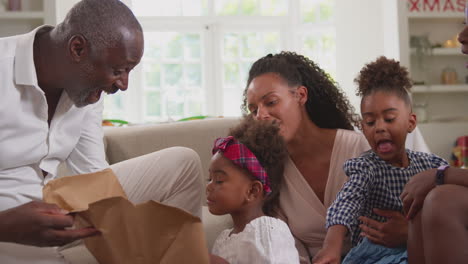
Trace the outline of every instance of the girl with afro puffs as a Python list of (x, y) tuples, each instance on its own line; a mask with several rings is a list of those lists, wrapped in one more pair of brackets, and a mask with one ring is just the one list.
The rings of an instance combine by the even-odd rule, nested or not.
[(356, 80), (358, 87), (358, 94), (361, 98), (362, 130), (371, 148), (359, 157), (348, 160), (344, 165), (344, 171), (349, 178), (338, 194), (334, 202), (327, 212), (327, 233), (323, 248), (314, 258), (314, 263), (340, 263), (343, 237), (350, 236), (353, 247), (342, 263), (358, 263), (362, 264), (371, 263), (407, 263), (407, 253), (405, 245), (393, 248), (375, 244), (368, 232), (362, 232), (363, 227), (359, 222), (359, 217), (364, 216), (379, 222), (387, 220), (372, 209), (403, 211), (402, 203), (400, 196), (405, 185), (413, 175), (426, 170), (438, 167), (442, 169), (447, 165), (446, 161), (436, 155), (412, 151), (405, 148), (406, 135), (416, 128), (416, 116), (412, 111), (411, 100), (408, 93), (411, 85), (406, 68), (400, 66), (399, 62), (380, 56), (376, 61), (368, 64), (362, 69)]

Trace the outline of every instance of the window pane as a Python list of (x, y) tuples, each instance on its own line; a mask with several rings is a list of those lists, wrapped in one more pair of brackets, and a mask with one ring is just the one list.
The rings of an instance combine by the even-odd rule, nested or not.
[(173, 0), (169, 1), (163, 0), (132, 0), (132, 9), (136, 16), (182, 16), (181, 0)]
[(187, 117), (201, 115), (203, 114), (204, 93), (200, 93), (199, 91), (188, 91), (187, 94), (186, 99), (186, 103), (187, 107), (186, 112), (183, 117)]
[(242, 51), (242, 58), (251, 60), (255, 60), (260, 57), (264, 56), (268, 53), (273, 53), (279, 50), (279, 34), (275, 32), (273, 33), (263, 33), (248, 33), (240, 34)]
[(187, 86), (194, 86), (201, 87), (201, 73), (202, 69), (201, 68), (201, 64), (187, 64), (186, 66), (185, 64), (186, 82)]
[(224, 44), (223, 51), (224, 49), (223, 56), (226, 58), (237, 58), (239, 54), (238, 42), (238, 38), (237, 34), (225, 34), (224, 39)]
[[(142, 63), (144, 71), (144, 81), (145, 101), (146, 103), (144, 116), (151, 120), (159, 120), (163, 121), (169, 118), (176, 120), (184, 116), (201, 115), (205, 104), (204, 100), (202, 82), (203, 78), (202, 74), (201, 41), (201, 33), (162, 32), (145, 32), (145, 49), (153, 51), (147, 55), (146, 51), (142, 59)], [(198, 99), (191, 99), (188, 94), (195, 94), (199, 95)], [(163, 55), (159, 59), (155, 59), (158, 53)]]
[(196, 16), (207, 15), (208, 5), (208, 0), (169, 0), (171, 1), (163, 0), (131, 0), (131, 5), (132, 9), (136, 16)]
[(185, 36), (184, 49), (184, 54), (185, 58), (194, 59), (200, 59), (201, 55), (200, 40), (200, 35), (196, 34), (188, 34)]
[(241, 62), (240, 80), (240, 86), (243, 90), (244, 89), (248, 78), (248, 73), (254, 61), (251, 61), (242, 63)]
[(154, 63), (149, 63), (144, 65), (145, 79), (145, 86), (153, 88), (156, 88), (161, 86), (161, 73), (160, 64)]
[(183, 44), (181, 35), (177, 33), (167, 33), (166, 36), (165, 35), (167, 43), (165, 47), (164, 57), (170, 59), (178, 59), (182, 57), (183, 55), (183, 51), (182, 46)]
[(255, 57), (258, 52), (258, 51), (254, 50), (258, 48), (258, 45), (255, 45), (258, 43), (257, 38), (255, 33), (249, 33), (242, 36), (241, 37), (242, 57), (245, 58), (251, 58)]
[(258, 2), (255, 0), (241, 0), (241, 4), (240, 13), (242, 15), (256, 15), (259, 13), (259, 9)]
[(154, 116), (157, 117), (161, 115), (161, 93), (158, 91), (149, 91), (151, 92), (146, 92), (145, 96), (146, 100), (146, 114), (150, 116)]
[(122, 94), (123, 93), (112, 94), (114, 95), (109, 95), (102, 93), (101, 97), (102, 96), (104, 96), (104, 102), (103, 119), (125, 119), (123, 108), (124, 109)]
[(165, 97), (166, 105), (166, 114), (173, 119), (177, 119), (181, 118), (184, 114), (184, 92), (185, 91), (177, 89), (179, 90), (170, 90), (166, 91), (166, 99)]
[[(280, 49), (279, 32), (237, 32), (235, 33), (224, 33), (225, 56), (223, 58), (223, 108), (223, 114), (229, 116), (238, 116), (241, 114), (240, 107), (242, 95), (246, 82), (248, 76), (248, 72), (253, 62), (269, 53), (277, 53)], [(235, 50), (235, 52), (227, 52), (225, 51)], [(240, 45), (235, 44), (240, 43)]]
[(224, 64), (224, 84), (229, 86), (232, 85), (237, 85), (235, 84), (239, 83), (239, 67), (237, 63), (228, 63)]
[(215, 6), (215, 11), (216, 15), (227, 16), (237, 15), (246, 16), (281, 16), (287, 14), (287, 10), (288, 2), (287, 0), (214, 0)]
[(164, 86), (176, 86), (180, 84), (182, 80), (182, 65), (178, 64), (165, 64), (163, 65), (164, 79)]
[(237, 15), (239, 11), (240, 0), (216, 0), (214, 1), (215, 5), (215, 9), (216, 15)]
[(308, 34), (304, 34), (302, 38), (303, 47), (302, 48), (302, 53), (311, 59), (319, 65), (323, 69), (335, 78), (336, 76), (336, 40), (334, 31), (330, 30), (327, 32), (320, 32)]
[[(157, 44), (158, 42), (150, 40), (151, 41), (147, 41), (145, 35), (145, 43), (145, 47), (144, 54), (146, 58), (149, 58), (157, 60), (161, 58), (161, 46)], [(150, 45), (146, 45), (150, 43), (154, 43)]]
[(279, 46), (280, 40), (280, 35), (276, 32), (272, 33), (264, 33), (263, 38), (263, 45), (264, 47), (257, 56), (263, 56), (267, 54), (268, 53), (274, 53), (280, 51), (280, 44)]
[(288, 1), (286, 0), (260, 0), (261, 8), (261, 15), (266, 16), (282, 16), (287, 15), (288, 11)]
[(333, 0), (301, 0), (301, 4), (300, 8), (301, 12), (301, 19), (303, 23), (329, 22), (333, 19), (333, 11), (334, 7)]
[(319, 4), (320, 16), (321, 21), (330, 21), (333, 17), (333, 2), (330, 0), (326, 0), (328, 1), (323, 1)]
[(313, 23), (317, 22), (318, 18), (317, 17), (316, 5), (315, 1), (307, 0), (301, 0), (301, 10), (302, 22), (307, 23)]

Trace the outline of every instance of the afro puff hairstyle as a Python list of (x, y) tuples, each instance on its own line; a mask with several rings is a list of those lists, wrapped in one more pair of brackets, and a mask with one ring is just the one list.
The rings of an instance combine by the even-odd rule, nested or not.
[(404, 101), (409, 106), (411, 106), (411, 100), (409, 94), (412, 85), (407, 68), (400, 65), (398, 61), (381, 56), (375, 61), (365, 65), (357, 77), (354, 81), (358, 86), (356, 95), (360, 96), (363, 98), (375, 92), (380, 91), (394, 94)]

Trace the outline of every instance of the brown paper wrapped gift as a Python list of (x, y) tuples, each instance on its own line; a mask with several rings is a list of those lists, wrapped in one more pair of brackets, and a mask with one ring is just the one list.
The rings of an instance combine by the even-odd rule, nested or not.
[(43, 192), (44, 202), (55, 203), (60, 207), (76, 214), (75, 221), (75, 227), (93, 226), (101, 231), (101, 235), (85, 239), (85, 244), (88, 249), (101, 264), (147, 264), (160, 263), (164, 264), (189, 263), (208, 263), (208, 252), (205, 241), (203, 229), (200, 219), (182, 210), (151, 201), (135, 206), (128, 200), (122, 188), (111, 169), (107, 169), (101, 172), (61, 178), (50, 182), (44, 187)]

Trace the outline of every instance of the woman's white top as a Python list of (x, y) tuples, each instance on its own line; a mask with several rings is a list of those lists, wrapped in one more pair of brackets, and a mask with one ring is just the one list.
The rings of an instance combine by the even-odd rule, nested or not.
[(231, 264), (256, 263), (256, 264), (267, 263), (287, 264), (294, 263), (299, 263), (299, 257), (298, 252), (295, 246), (295, 241), (286, 223), (279, 219), (267, 216), (263, 216), (253, 220), (247, 224), (242, 232), (235, 234), (231, 234), (233, 229), (229, 229), (222, 231), (216, 240), (213, 247), (212, 254), (222, 257)]

